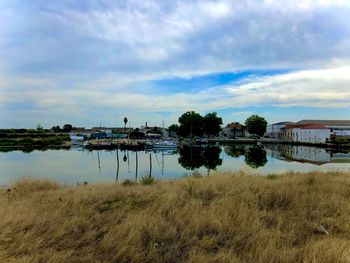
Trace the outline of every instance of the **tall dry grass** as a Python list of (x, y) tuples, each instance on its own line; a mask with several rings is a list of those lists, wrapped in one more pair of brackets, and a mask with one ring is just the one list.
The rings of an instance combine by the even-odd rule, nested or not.
[[(177, 262), (350, 262), (350, 174), (330, 173), (289, 174), (267, 177), (238, 174), (218, 174), (214, 176), (185, 178), (177, 181), (158, 182), (148, 186), (134, 184), (86, 185), (74, 187), (60, 186), (51, 182), (36, 180), (19, 181), (8, 194), (5, 188), (0, 199), (0, 262)], [(317, 234), (314, 230), (321, 224), (329, 231), (330, 235)]]

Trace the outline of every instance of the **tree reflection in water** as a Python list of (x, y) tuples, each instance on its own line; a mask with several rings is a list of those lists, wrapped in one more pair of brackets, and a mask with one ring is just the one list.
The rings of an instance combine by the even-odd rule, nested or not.
[(221, 148), (216, 146), (208, 146), (203, 148), (196, 146), (185, 146), (180, 149), (179, 153), (180, 157), (179, 157), (178, 161), (184, 169), (192, 170), (197, 169), (203, 166), (210, 170), (215, 170), (218, 165), (219, 167), (222, 163), (222, 159), (220, 158)]
[(225, 149), (225, 153), (230, 156), (236, 158), (237, 158), (244, 155), (245, 159), (245, 163), (249, 166), (253, 168), (263, 167), (267, 162), (266, 151), (261, 147), (255, 145), (255, 146), (249, 145), (251, 146), (245, 145), (232, 145), (230, 146), (226, 146)]
[(256, 146), (255, 146), (248, 148), (245, 152), (245, 163), (249, 166), (256, 169), (256, 168), (265, 166), (266, 162), (267, 164), (266, 152), (262, 147)]
[(221, 166), (222, 164), (222, 160), (220, 157), (221, 149), (222, 148), (218, 147), (209, 146), (205, 148), (204, 153), (203, 163), (204, 167), (210, 170), (215, 170), (217, 166)]

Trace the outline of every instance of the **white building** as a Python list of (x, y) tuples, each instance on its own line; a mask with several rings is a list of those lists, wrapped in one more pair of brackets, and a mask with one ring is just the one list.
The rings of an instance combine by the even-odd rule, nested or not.
[(331, 134), (338, 136), (350, 136), (350, 120), (302, 120), (296, 123), (299, 124), (303, 125), (308, 124), (313, 124), (322, 125), (328, 128), (330, 128)]
[(294, 142), (315, 143), (325, 143), (329, 141), (331, 133), (331, 129), (326, 127), (322, 125), (314, 124), (297, 124), (293, 125), (288, 125), (281, 129), (282, 130), (281, 135), (281, 139), (284, 141)]
[(281, 129), (288, 125), (294, 124), (294, 123), (287, 121), (283, 122), (281, 122), (268, 125), (266, 131), (266, 135), (267, 135), (273, 138), (281, 138)]
[(242, 125), (238, 123), (229, 123), (231, 124), (227, 124), (226, 127), (222, 128), (222, 129), (220, 132), (220, 136), (223, 136), (229, 138), (242, 137), (246, 136), (246, 134), (245, 127)]

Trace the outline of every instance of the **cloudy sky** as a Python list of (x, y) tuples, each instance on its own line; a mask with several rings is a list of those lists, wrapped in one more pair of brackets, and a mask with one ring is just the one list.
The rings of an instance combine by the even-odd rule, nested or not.
[(260, 114), (270, 122), (310, 118), (331, 119), (350, 119), (350, 0), (217, 0), (168, 0), (101, 0), (59, 1), (37, 0), (0, 0), (0, 127), (34, 127), (39, 123), (46, 127), (71, 123), (76, 126), (122, 125), (124, 116), (128, 117), (132, 126), (141, 125), (146, 121), (151, 125), (168, 126), (177, 120), (178, 116), (189, 109), (204, 113), (215, 111), (224, 118), (224, 124), (233, 121), (244, 121), (250, 114)]

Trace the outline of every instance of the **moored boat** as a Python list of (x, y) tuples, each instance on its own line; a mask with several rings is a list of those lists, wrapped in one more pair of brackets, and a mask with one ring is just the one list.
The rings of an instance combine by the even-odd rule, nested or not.
[(178, 147), (178, 145), (176, 141), (162, 140), (164, 141), (155, 142), (152, 144), (152, 148), (155, 149), (177, 149)]

